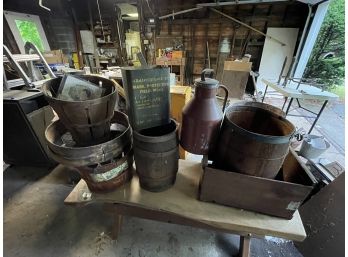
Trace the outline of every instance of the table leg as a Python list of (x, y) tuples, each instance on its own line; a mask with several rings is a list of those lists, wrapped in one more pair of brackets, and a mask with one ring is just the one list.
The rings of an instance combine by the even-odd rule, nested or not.
[(288, 103), (287, 109), (285, 115), (286, 113), (286, 117), (287, 116), (291, 106), (293, 99), (294, 98), (290, 98), (289, 105)]
[(180, 65), (180, 85), (183, 86), (184, 86), (184, 66), (182, 65)]
[(117, 210), (117, 206), (115, 206), (115, 210), (112, 217), (113, 218), (113, 222), (111, 234), (111, 238), (116, 241), (120, 233), (122, 225), (122, 215), (119, 214)]
[(317, 116), (310, 129), (308, 133), (309, 134), (310, 134), (314, 127), (321, 115), (328, 102), (328, 100), (325, 100), (325, 101), (320, 110), (318, 114), (317, 115)]
[(282, 109), (283, 110), (287, 102), (288, 98), (289, 97), (285, 97), (285, 100), (283, 104)]
[(240, 242), (239, 253), (239, 257), (249, 257), (250, 255), (250, 249), (251, 237), (249, 236), (240, 236)]
[(268, 85), (266, 85), (265, 91), (263, 96), (262, 99), (262, 104), (264, 101), (265, 97), (268, 87)]

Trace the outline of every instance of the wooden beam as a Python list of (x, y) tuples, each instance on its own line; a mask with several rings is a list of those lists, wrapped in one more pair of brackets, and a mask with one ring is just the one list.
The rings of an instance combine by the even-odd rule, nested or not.
[(159, 17), (160, 20), (163, 19), (176, 16), (177, 15), (190, 12), (202, 9), (204, 7), (196, 7), (194, 8), (193, 8), (185, 10), (180, 11), (170, 14)]
[(259, 30), (252, 27), (247, 24), (240, 21), (224, 13), (219, 11), (214, 8), (209, 8), (215, 12), (220, 14), (243, 26), (248, 28), (264, 36), (269, 39), (274, 41), (282, 45), (283, 46), (287, 45), (286, 44), (277, 39), (274, 38), (266, 34)]
[[(199, 19), (194, 18), (178, 19), (172, 20), (172, 24), (175, 25), (187, 25), (192, 23), (197, 24), (218, 24), (222, 23), (226, 25), (231, 24), (231, 20), (227, 18), (223, 17), (221, 19), (219, 18)], [(236, 18), (237, 19), (243, 22), (264, 22), (269, 20), (276, 21), (282, 21), (282, 16), (272, 14), (274, 15), (269, 16), (265, 15), (252, 17), (250, 16), (243, 16), (237, 15)], [(295, 22), (299, 22), (302, 20), (298, 17), (293, 17), (293, 22), (295, 19)]]

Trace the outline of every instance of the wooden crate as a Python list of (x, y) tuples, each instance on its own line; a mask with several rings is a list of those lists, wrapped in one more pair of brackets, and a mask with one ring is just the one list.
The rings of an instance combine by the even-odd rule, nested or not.
[(202, 201), (212, 202), (220, 204), (258, 212), (287, 219), (291, 219), (294, 213), (311, 193), (316, 185), (317, 181), (310, 172), (307, 167), (301, 164), (296, 153), (291, 149), (288, 155), (279, 174), (279, 179), (270, 179), (242, 174), (234, 172), (215, 169), (211, 167), (206, 167), (201, 180), (199, 198)]
[[(182, 121), (182, 110), (187, 103), (188, 103), (191, 98), (191, 87), (187, 86), (172, 86), (171, 88), (170, 86), (171, 103), (170, 114), (172, 118), (176, 120), (180, 125)], [(185, 159), (187, 154), (187, 153), (180, 145), (179, 151), (180, 157), (181, 159)]]

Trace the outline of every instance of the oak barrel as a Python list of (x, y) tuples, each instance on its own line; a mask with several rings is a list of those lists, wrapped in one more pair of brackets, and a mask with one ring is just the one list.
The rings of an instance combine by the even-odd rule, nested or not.
[(290, 140), (295, 131), (294, 125), (277, 112), (271, 111), (266, 105), (264, 109), (258, 106), (236, 104), (228, 108), (225, 114), (220, 133), (217, 145), (217, 151), (213, 162), (215, 167), (226, 170), (267, 178), (274, 178), (280, 169), (289, 150)]
[(172, 118), (170, 123), (165, 125), (159, 126), (138, 131), (133, 131), (134, 153), (134, 158), (136, 167), (136, 171), (139, 177), (140, 186), (144, 189), (150, 191), (157, 192), (166, 190), (175, 183), (178, 166), (179, 153), (178, 148), (179, 141), (178, 140), (178, 125)]

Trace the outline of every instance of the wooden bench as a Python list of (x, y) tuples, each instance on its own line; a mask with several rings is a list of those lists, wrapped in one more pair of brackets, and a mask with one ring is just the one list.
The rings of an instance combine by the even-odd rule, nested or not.
[(247, 257), (250, 252), (250, 237), (257, 237), (272, 236), (297, 241), (302, 241), (307, 237), (299, 214), (296, 210), (292, 219), (288, 220), (256, 213), (235, 208), (205, 202), (197, 201), (199, 185), (199, 181), (202, 174), (201, 163), (184, 160), (179, 160), (179, 169), (176, 182), (174, 186), (164, 192), (156, 193), (149, 192), (140, 188), (138, 177), (135, 174), (132, 181), (113, 192), (105, 194), (99, 194), (91, 193), (84, 180), (80, 181), (65, 200), (64, 203), (68, 205), (78, 206), (82, 206), (93, 203), (105, 203), (105, 210), (112, 212), (114, 220), (114, 225), (112, 229), (112, 236), (115, 240), (120, 233), (122, 216), (126, 215), (159, 221), (192, 226), (195, 227), (215, 230), (240, 235), (240, 256)]

